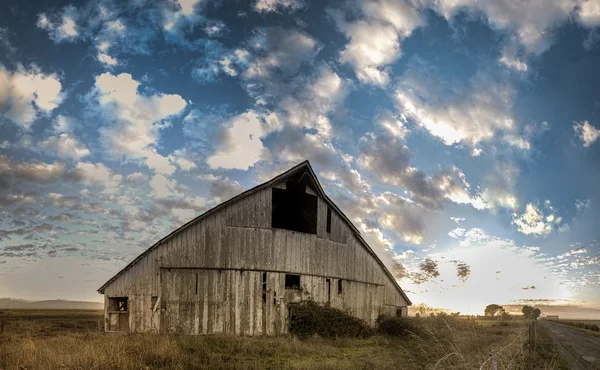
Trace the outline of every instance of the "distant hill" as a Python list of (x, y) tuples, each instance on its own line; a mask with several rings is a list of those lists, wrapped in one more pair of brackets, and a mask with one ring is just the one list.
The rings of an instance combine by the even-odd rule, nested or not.
[(97, 310), (103, 308), (103, 303), (97, 302), (76, 301), (62, 300), (49, 300), (33, 301), (11, 298), (0, 298), (0, 309), (76, 309), (80, 310), (84, 309)]

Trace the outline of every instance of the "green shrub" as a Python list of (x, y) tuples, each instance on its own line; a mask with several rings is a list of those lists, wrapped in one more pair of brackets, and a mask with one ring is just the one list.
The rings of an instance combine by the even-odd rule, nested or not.
[(400, 337), (408, 335), (412, 333), (415, 334), (420, 332), (420, 326), (416, 323), (414, 319), (406, 317), (383, 316), (379, 316), (376, 321), (378, 331), (383, 334), (387, 335)]
[(344, 337), (365, 338), (374, 335), (374, 330), (367, 323), (341, 310), (333, 308), (321, 306), (312, 301), (299, 303), (290, 305), (290, 332), (302, 339), (315, 335), (327, 338), (340, 338)]

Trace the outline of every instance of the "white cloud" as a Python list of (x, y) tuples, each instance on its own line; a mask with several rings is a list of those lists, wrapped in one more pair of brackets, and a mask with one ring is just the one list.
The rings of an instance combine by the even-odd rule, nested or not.
[(454, 96), (442, 99), (436, 92), (446, 84), (452, 84), (452, 81), (444, 82), (425, 69), (417, 68), (408, 70), (401, 78), (396, 88), (395, 96), (401, 112), (413, 119), (432, 135), (439, 138), (447, 145), (462, 143), (474, 146), (481, 142), (492, 140), (499, 131), (511, 131), (516, 127), (511, 112), (515, 94), (514, 89), (508, 84), (495, 81), (480, 75), (475, 78), (464, 88), (452, 88)]
[(267, 160), (270, 156), (269, 151), (263, 144), (261, 140), (267, 133), (267, 129), (255, 111), (249, 111), (232, 118), (224, 123), (225, 128), (222, 133), (222, 140), (216, 152), (207, 159), (207, 164), (212, 168), (239, 169), (246, 170), (260, 160)]
[[(404, 262), (410, 272), (418, 270), (418, 263), (426, 257), (439, 262), (436, 267), (440, 277), (417, 285), (409, 279), (402, 280), (401, 285), (413, 293), (411, 297), (414, 303), (424, 302), (433, 307), (443, 307), (466, 314), (481, 313), (489, 302), (507, 303), (516, 299), (566, 299), (571, 297), (572, 292), (560, 283), (562, 279), (554, 272), (552, 267), (542, 263), (538, 247), (517, 246), (513, 241), (486, 235), (484, 230), (478, 229), (469, 236), (457, 238), (472, 239), (467, 243), (447, 248), (442, 252), (429, 254), (425, 256), (416, 255), (419, 259), (409, 257)], [(465, 280), (458, 276), (455, 263), (459, 261), (471, 267), (470, 277)], [(521, 290), (522, 286), (536, 286), (535, 290)], [(461, 298), (466, 296), (471, 297), (468, 301)]]
[(164, 18), (163, 28), (168, 32), (178, 33), (181, 27), (186, 23), (197, 23), (200, 19), (198, 12), (207, 2), (204, 0), (172, 0), (167, 4), (169, 5), (165, 11)]
[(50, 19), (48, 15), (42, 13), (38, 16), (37, 25), (40, 28), (48, 31), (50, 38), (57, 43), (64, 42), (68, 42), (76, 40), (80, 34), (79, 33), (76, 21), (78, 17), (78, 13), (76, 8), (72, 6), (64, 7), (63, 13), (59, 16), (58, 14), (54, 17), (52, 17), (57, 19)]
[(270, 79), (274, 74), (279, 73), (285, 76), (289, 76), (305, 63), (312, 61), (320, 49), (317, 41), (307, 34), (296, 30), (286, 30), (278, 28), (269, 28), (262, 31), (250, 41), (250, 45), (254, 48), (255, 52), (263, 55), (254, 59), (249, 65), (244, 74), (245, 78), (250, 79), (257, 79), (264, 82)]
[(122, 176), (113, 172), (112, 170), (101, 163), (95, 164), (88, 162), (79, 162), (71, 172), (69, 176), (80, 181), (85, 184), (92, 185), (99, 185), (104, 187), (105, 192), (110, 193), (116, 192), (122, 180)]
[(265, 12), (277, 12), (283, 10), (288, 10), (292, 11), (302, 7), (303, 6), (303, 2), (299, 0), (257, 0), (254, 6), (254, 10), (260, 13)]
[(181, 192), (177, 188), (177, 183), (175, 179), (170, 179), (159, 173), (153, 176), (150, 182), (150, 185), (154, 191), (155, 195), (159, 198), (166, 198), (172, 195), (177, 196), (182, 196)]
[(588, 0), (583, 2), (580, 6), (578, 14), (580, 23), (581, 23), (588, 28), (592, 28), (600, 26), (600, 2), (593, 0)]
[(105, 53), (99, 52), (97, 57), (100, 62), (105, 64), (109, 66), (115, 66), (119, 64), (118, 60)]
[(173, 163), (177, 164), (178, 167), (184, 171), (188, 171), (197, 167), (193, 160), (189, 160), (190, 156), (188, 156), (185, 150), (176, 150), (169, 156), (169, 160)]
[(334, 19), (338, 27), (350, 40), (340, 55), (340, 61), (352, 65), (360, 81), (370, 84), (383, 86), (389, 82), (389, 73), (385, 67), (395, 61), (401, 56), (400, 47), (401, 41), (410, 35), (414, 29), (424, 24), (424, 22), (416, 9), (404, 1), (379, 0), (373, 1), (360, 2), (359, 8), (364, 15), (364, 19), (352, 22), (346, 22), (344, 14), (334, 13)]
[(405, 124), (405, 117), (397, 115), (388, 110), (384, 110), (377, 118), (378, 124), (386, 130), (390, 134), (395, 137), (399, 139), (404, 140), (410, 131)]
[(493, 29), (511, 32), (518, 41), (530, 53), (540, 54), (546, 51), (552, 43), (552, 33), (553, 29), (563, 23), (568, 21), (571, 15), (582, 2), (581, 0), (534, 0), (523, 2), (507, 0), (413, 0), (422, 7), (430, 8), (442, 15), (449, 20), (464, 10), (474, 14), (480, 14), (485, 17)]
[(44, 74), (39, 69), (34, 66), (27, 70), (20, 65), (15, 72), (9, 72), (0, 64), (0, 114), (16, 123), (25, 129), (29, 129), (35, 120), (42, 114), (49, 114), (63, 102), (62, 86), (60, 80), (55, 74)]
[(145, 183), (150, 179), (146, 175), (139, 172), (135, 172), (130, 174), (125, 178), (125, 182), (130, 183), (128, 184), (140, 185)]
[[(329, 140), (332, 134), (332, 127), (327, 115), (344, 100), (349, 90), (349, 82), (341, 78), (327, 66), (322, 66), (312, 80), (307, 81), (306, 85), (294, 96), (289, 96), (283, 99), (278, 107), (285, 113), (286, 122), (296, 128), (307, 128), (316, 129), (320, 137)], [(277, 119), (273, 115), (272, 119)], [(275, 121), (273, 124), (278, 125)]]
[(111, 124), (100, 129), (101, 139), (104, 145), (117, 157), (123, 156), (144, 161), (148, 167), (160, 173), (169, 175), (175, 171), (175, 167), (170, 163), (169, 159), (158, 153), (155, 147), (159, 137), (160, 122), (168, 118), (182, 113), (187, 104), (183, 98), (176, 94), (163, 94), (143, 95), (138, 92), (139, 82), (133, 79), (130, 74), (123, 73), (116, 76), (107, 72), (96, 77), (95, 87), (89, 95), (90, 100), (97, 102), (100, 114)]
[(41, 148), (49, 152), (54, 153), (61, 158), (71, 158), (78, 160), (89, 155), (90, 151), (82, 144), (79, 141), (76, 137), (68, 133), (62, 133), (54, 137), (49, 137), (40, 142), (39, 144)]
[(573, 126), (575, 133), (583, 142), (583, 146), (587, 148), (595, 142), (600, 136), (600, 130), (591, 125), (587, 120), (582, 122), (575, 122)]
[(532, 203), (528, 203), (523, 214), (519, 216), (515, 213), (513, 217), (512, 223), (516, 225), (519, 232), (527, 235), (542, 236), (547, 235), (553, 231), (556, 225), (558, 225), (562, 222), (562, 218), (557, 216), (554, 212), (554, 210), (549, 201), (546, 201), (544, 205), (546, 209), (547, 213), (544, 213), (539, 207)]
[(517, 46), (513, 43), (508, 45), (503, 49), (501, 57), (499, 60), (499, 62), (510, 68), (523, 73), (527, 72), (529, 68), (527, 62), (520, 58), (517, 52)]

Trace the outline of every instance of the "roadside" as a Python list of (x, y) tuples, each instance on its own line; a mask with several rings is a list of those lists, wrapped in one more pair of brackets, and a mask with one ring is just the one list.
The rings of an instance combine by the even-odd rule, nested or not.
[(576, 330), (572, 328), (549, 321), (544, 320), (539, 323), (547, 328), (555, 342), (558, 346), (560, 351), (568, 362), (571, 369), (576, 370), (600, 370), (600, 338)]

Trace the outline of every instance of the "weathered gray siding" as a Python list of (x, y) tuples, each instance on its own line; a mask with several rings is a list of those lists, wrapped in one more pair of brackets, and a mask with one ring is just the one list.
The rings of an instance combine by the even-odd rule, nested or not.
[[(149, 331), (178, 332), (193, 334), (225, 333), (249, 335), (286, 333), (288, 329), (288, 316), (287, 303), (311, 298), (319, 302), (327, 302), (326, 278), (331, 280), (331, 305), (348, 311), (370, 323), (381, 313), (395, 314), (397, 308), (408, 305), (377, 260), (373, 257), (338, 213), (332, 212), (331, 233), (326, 232), (327, 203), (319, 197), (317, 211), (318, 215), (317, 234), (308, 234), (279, 229), (271, 229), (271, 188), (266, 188), (247, 196), (221, 210), (182, 229), (146, 255), (104, 289), (105, 297), (128, 297), (129, 327), (131, 331)], [(302, 293), (285, 289), (285, 272), (301, 275)], [(267, 272), (267, 304), (262, 303), (262, 271)], [(338, 295), (336, 282), (343, 279), (343, 293)], [(157, 311), (153, 311), (152, 296), (160, 300)], [(199, 277), (199, 288), (196, 294), (196, 273)], [(108, 311), (104, 318), (108, 322)]]

